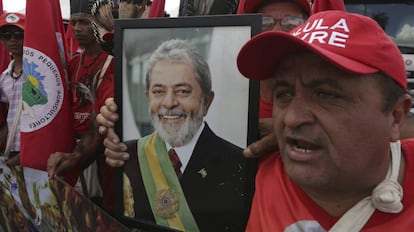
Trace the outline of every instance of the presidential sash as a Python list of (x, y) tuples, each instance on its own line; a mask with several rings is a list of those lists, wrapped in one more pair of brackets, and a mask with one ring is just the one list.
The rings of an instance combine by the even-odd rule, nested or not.
[(197, 224), (187, 203), (178, 178), (175, 172), (168, 155), (164, 141), (155, 132), (150, 135), (143, 138), (139, 139), (137, 147), (139, 164), (145, 188), (153, 214), (157, 224), (184, 231), (199, 231)]

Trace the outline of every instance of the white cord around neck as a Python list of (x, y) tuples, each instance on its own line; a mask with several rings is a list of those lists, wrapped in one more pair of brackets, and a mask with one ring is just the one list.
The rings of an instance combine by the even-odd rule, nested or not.
[(346, 212), (329, 231), (332, 232), (341, 232), (345, 231), (350, 232), (356, 232), (361, 230), (369, 219), (376, 209), (382, 212), (389, 213), (398, 213), (402, 211), (403, 207), (401, 202), (403, 195), (403, 190), (401, 186), (398, 182), (398, 176), (400, 167), (401, 155), (401, 146), (400, 141), (390, 143), (391, 153), (391, 161), (386, 178), (373, 190), (372, 195), (363, 199)]

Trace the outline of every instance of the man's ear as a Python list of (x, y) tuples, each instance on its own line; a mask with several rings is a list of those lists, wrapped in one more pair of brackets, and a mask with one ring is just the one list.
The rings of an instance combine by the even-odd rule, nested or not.
[(410, 96), (407, 94), (405, 94), (398, 99), (392, 111), (392, 122), (390, 134), (392, 142), (394, 142), (400, 139), (400, 136), (401, 128), (410, 110), (412, 101)]
[(204, 100), (203, 116), (206, 116), (209, 108), (214, 98), (214, 92), (212, 91), (210, 91), (206, 96)]

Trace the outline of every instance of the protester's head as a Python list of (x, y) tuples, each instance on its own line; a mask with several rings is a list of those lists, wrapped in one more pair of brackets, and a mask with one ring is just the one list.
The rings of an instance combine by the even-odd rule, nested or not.
[(71, 0), (71, 11), (70, 22), (72, 26), (72, 29), (80, 47), (83, 48), (99, 43), (98, 42), (94, 34), (93, 25), (93, 18), (91, 14), (91, 9), (94, 2), (93, 0)]
[(146, 77), (147, 86), (146, 89), (146, 94), (149, 100), (149, 110), (154, 128), (164, 140), (173, 146), (180, 146), (188, 143), (197, 131), (203, 121), (203, 118), (207, 113), (214, 96), (211, 87), (211, 76), (208, 64), (196, 48), (189, 41), (172, 39), (164, 42), (155, 50), (149, 60), (148, 69)]
[(303, 23), (307, 19), (311, 12), (310, 3), (306, 0), (250, 0), (244, 2), (244, 6), (242, 6), (245, 13), (263, 13), (262, 31), (279, 30), (288, 32), (295, 27)]
[(89, 45), (96, 43), (100, 44), (104, 50), (111, 51), (111, 44), (108, 45), (108, 41), (104, 40), (103, 36), (109, 31), (113, 31), (113, 2), (109, 0), (71, 0), (71, 13), (70, 22), (72, 25), (72, 29), (78, 41), (80, 47), (86, 47)]
[(260, 34), (249, 41), (243, 46), (238, 56), (238, 67), (242, 74), (251, 79), (273, 79), (273, 109), (274, 131), (277, 137), (281, 155), (287, 174), (302, 187), (315, 190), (315, 188), (336, 191), (352, 188), (368, 190), (384, 179), (389, 160), (389, 143), (399, 139), (401, 126), (409, 110), (411, 102), (410, 97), (406, 94), (407, 84), (405, 69), (401, 53), (396, 46), (374, 20), (364, 16), (338, 11), (324, 11), (311, 16), (304, 24), (287, 33), (273, 31)]
[(25, 17), (23, 14), (17, 13), (5, 13), (0, 16), (0, 39), (5, 46), (10, 52), (14, 56), (18, 56), (22, 55), (23, 51), (23, 43), (24, 33)]

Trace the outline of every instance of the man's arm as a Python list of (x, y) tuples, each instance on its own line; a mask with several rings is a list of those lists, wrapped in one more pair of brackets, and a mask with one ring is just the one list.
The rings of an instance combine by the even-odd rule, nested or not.
[(278, 147), (276, 135), (273, 132), (273, 119), (271, 118), (263, 118), (259, 119), (259, 127), (260, 139), (257, 141), (251, 144), (245, 149), (244, 148), (243, 155), (247, 158), (256, 158), (265, 156), (270, 154), (279, 149), (278, 148)]
[(96, 159), (98, 154), (103, 152), (103, 140), (101, 136), (98, 131), (98, 124), (95, 117), (87, 133), (81, 137), (80, 141), (77, 144), (72, 153), (56, 152), (49, 157), (47, 165), (47, 169), (49, 176), (54, 176), (59, 174), (64, 171), (74, 168), (75, 166), (79, 166), (82, 170), (86, 168)]

